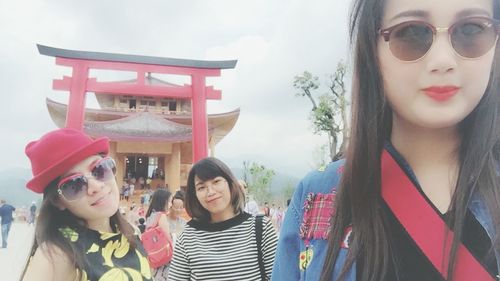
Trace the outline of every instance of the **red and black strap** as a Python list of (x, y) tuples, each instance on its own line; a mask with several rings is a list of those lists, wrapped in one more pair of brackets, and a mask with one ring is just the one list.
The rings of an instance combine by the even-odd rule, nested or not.
[[(441, 217), (437, 214), (414, 185), (393, 157), (388, 151), (384, 150), (381, 159), (381, 170), (382, 196), (385, 201), (398, 220), (402, 225), (418, 246), (442, 276), (446, 279), (449, 258), (449, 254), (454, 234), (448, 227)], [(454, 275), (454, 281), (465, 281), (476, 280), (493, 281), (495, 280), (462, 243), (460, 243), (458, 250)]]

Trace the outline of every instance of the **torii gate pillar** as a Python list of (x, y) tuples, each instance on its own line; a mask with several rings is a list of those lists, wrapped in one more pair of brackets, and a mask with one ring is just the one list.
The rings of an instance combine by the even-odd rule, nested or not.
[(205, 77), (198, 75), (193, 75), (192, 78), (193, 93), (192, 102), (192, 121), (193, 143), (192, 145), (193, 149), (193, 163), (203, 158), (208, 156), (208, 122), (207, 117), (206, 106)]
[(85, 63), (77, 63), (73, 67), (72, 72), (72, 76), (70, 88), (70, 94), (66, 122), (66, 127), (81, 130), (83, 129), (84, 115), (85, 111), (86, 97), (86, 92), (88, 73), (88, 68)]

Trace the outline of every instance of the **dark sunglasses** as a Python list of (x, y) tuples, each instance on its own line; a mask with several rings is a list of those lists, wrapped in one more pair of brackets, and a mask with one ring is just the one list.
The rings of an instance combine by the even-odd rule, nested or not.
[(456, 53), (461, 57), (467, 59), (473, 59), (478, 58), (486, 54), (497, 42), (499, 31), (499, 21), (485, 17), (467, 17), (456, 22), (451, 26), (447, 28), (436, 27), (424, 21), (407, 21), (379, 31), (384, 40), (389, 43), (390, 50), (395, 57), (402, 61), (410, 62), (418, 60), (426, 55), (431, 48), (437, 33), (446, 31), (449, 35), (449, 41)]
[[(73, 201), (77, 200), (83, 196), (87, 192), (88, 186), (88, 176), (81, 173), (76, 173), (62, 179), (58, 184), (57, 189), (58, 193), (62, 196), (68, 201)], [(115, 174), (116, 170), (116, 165), (113, 159), (109, 157), (105, 157), (94, 164), (91, 170), (90, 176), (95, 179), (102, 182), (106, 182), (114, 179)]]

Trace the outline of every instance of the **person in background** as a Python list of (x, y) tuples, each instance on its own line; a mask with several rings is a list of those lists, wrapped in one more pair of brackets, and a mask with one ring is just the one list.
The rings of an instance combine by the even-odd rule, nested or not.
[(141, 218), (145, 217), (145, 210), (143, 206), (142, 205), (138, 207), (137, 210), (137, 215)]
[(145, 219), (141, 217), (140, 219), (139, 217), (139, 222), (138, 227), (142, 235), (143, 232), (144, 234), (145, 228), (146, 230)]
[(128, 187), (127, 179), (124, 179), (123, 182), (122, 187), (120, 189), (120, 200), (124, 200), (125, 198), (124, 196), (126, 188)]
[(268, 202), (265, 202), (264, 207), (264, 216), (269, 217), (267, 218), (271, 218), (270, 215), (270, 209), (268, 205)]
[[(243, 211), (244, 201), (244, 193), (231, 171), (221, 160), (209, 157), (201, 160), (194, 164), (188, 175), (186, 201), (186, 210), (193, 219), (188, 222), (184, 230), (177, 240), (171, 265), (168, 280), (172, 281), (189, 280), (269, 280), (275, 253), (277, 238), (274, 229), (266, 216), (261, 220)], [(256, 235), (256, 222), (261, 223), (262, 231), (261, 239), (257, 242)]]
[(145, 185), (145, 179), (141, 176), (140, 178), (139, 176), (138, 182), (137, 180), (138, 186), (139, 189), (144, 189)]
[(185, 211), (184, 201), (185, 197), (184, 192), (180, 190), (177, 190), (172, 199), (172, 203), (167, 216), (168, 221), (174, 244), (174, 246), (178, 237), (184, 229), (187, 221), (181, 216)]
[(129, 200), (130, 194), (130, 185), (128, 182), (125, 187), (124, 185), (124, 187), (123, 194), (125, 199), (128, 203)]
[(29, 190), (44, 194), (35, 228), (35, 240), (21, 278), (24, 281), (82, 280), (90, 281), (107, 280), (127, 280), (131, 275), (136, 281), (152, 280), (150, 266), (138, 237), (133, 228), (119, 213), (119, 190), (115, 178), (116, 165), (113, 159), (107, 156), (109, 149), (109, 138), (93, 139), (82, 132), (74, 129), (64, 128), (49, 132), (38, 140), (30, 142), (26, 147), (25, 152), (31, 162), (33, 178), (26, 184)]
[[(156, 226), (157, 223), (163, 231), (168, 235), (171, 235), (166, 212), (169, 210), (171, 203), (171, 194), (168, 190), (164, 189), (157, 189), (153, 194), (151, 203), (146, 213), (146, 229)], [(167, 280), (170, 263), (169, 263), (153, 270), (153, 276), (155, 281), (165, 281)]]
[(1, 224), (2, 246), (1, 248), (7, 248), (7, 243), (8, 237), (13, 220), (13, 213), (16, 209), (11, 205), (6, 203), (6, 200), (2, 199), (0, 199), (0, 210)]
[(283, 220), (283, 216), (284, 214), (282, 210), (281, 211), (281, 206), (278, 206), (275, 212), (276, 220), (276, 229), (279, 234), (282, 224)]
[[(131, 179), (129, 182), (128, 189), (128, 196), (133, 197), (135, 190), (135, 181), (136, 183), (135, 179)], [(128, 199), (127, 200), (128, 202)]]
[(274, 203), (273, 203), (271, 208), (270, 211), (270, 215), (271, 221), (273, 225), (275, 228), (276, 230), (277, 228), (277, 210)]
[(132, 204), (129, 208), (126, 219), (131, 225), (136, 226), (138, 225), (138, 221), (140, 217), (139, 214), (139, 209), (135, 202), (132, 202)]
[(291, 201), (291, 199), (287, 199), (286, 202), (286, 207), (284, 208), (282, 217), (281, 226), (282, 226), (286, 216), (287, 211)]
[(36, 217), (36, 212), (37, 208), (36, 203), (34, 200), (31, 205), (29, 210), (30, 212), (28, 222), (29, 225), (34, 225)]
[(145, 201), (144, 196), (144, 192), (141, 192), (140, 197), (140, 206), (143, 206), (144, 204), (144, 199)]
[(144, 204), (145, 206), (149, 206), (149, 204), (150, 204), (153, 192), (152, 193), (151, 186), (149, 185), (147, 185), (147, 189), (144, 193)]
[(245, 202), (244, 211), (254, 216), (255, 216), (259, 213), (259, 209), (258, 204), (253, 198), (253, 196), (249, 194), (248, 189), (248, 187), (245, 181), (240, 179), (238, 182), (243, 191), (245, 195)]

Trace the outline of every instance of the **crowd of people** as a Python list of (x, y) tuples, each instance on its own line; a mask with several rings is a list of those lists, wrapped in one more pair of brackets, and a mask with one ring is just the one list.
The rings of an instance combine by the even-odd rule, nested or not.
[[(273, 204), (265, 203), (262, 216), (257, 203), (248, 193), (246, 183), (239, 181), (222, 161), (209, 157), (194, 163), (188, 175), (186, 193), (171, 194), (167, 189), (156, 189), (143, 217), (125, 219), (119, 208), (120, 192), (115, 179), (115, 162), (108, 156), (109, 143), (107, 138), (92, 139), (80, 131), (68, 128), (52, 131), (27, 145), (26, 153), (31, 162), (33, 177), (27, 184), (28, 189), (44, 195), (36, 225), (36, 237), (21, 280), (209, 280), (293, 280), (378, 281), (465, 280), (492, 281), (498, 278), (500, 263), (500, 178), (499, 111), (500, 105), (497, 42), (500, 32), (500, 0), (354, 0), (350, 27), (354, 62), (352, 96), (352, 119), (348, 145), (342, 159), (329, 164), (325, 169), (311, 172), (300, 182), (285, 213)], [(0, 210), (3, 242), (5, 247), (11, 220), (7, 214), (13, 209), (3, 202)], [(184, 208), (191, 219), (182, 218)]]

